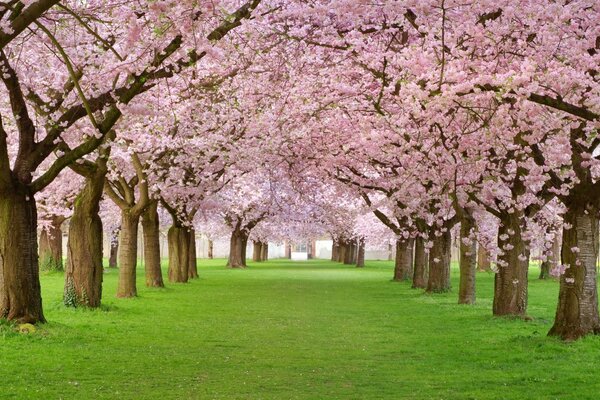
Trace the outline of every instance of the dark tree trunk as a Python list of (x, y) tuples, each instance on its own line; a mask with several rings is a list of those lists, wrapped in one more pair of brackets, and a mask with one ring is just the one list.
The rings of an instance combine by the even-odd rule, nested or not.
[(170, 282), (180, 283), (184, 283), (188, 282), (189, 274), (189, 246), (190, 242), (189, 237), (189, 233), (186, 228), (179, 225), (174, 225), (169, 228), (168, 235), (169, 263), (168, 268), (168, 278)]
[(262, 242), (261, 247), (261, 257), (262, 261), (268, 261), (268, 242)]
[(117, 267), (118, 255), (119, 233), (119, 229), (116, 229), (112, 234), (110, 241), (109, 267), (110, 268), (115, 268)]
[(197, 257), (196, 240), (196, 236), (195, 229), (191, 228), (188, 233), (189, 237), (188, 258), (188, 279), (195, 279), (199, 278), (197, 267)]
[(413, 239), (398, 239), (396, 242), (396, 253), (394, 275), (393, 281), (404, 281), (412, 279), (413, 273)]
[(213, 259), (214, 255), (214, 243), (212, 240), (208, 240), (208, 253), (207, 255), (209, 259)]
[(37, 213), (35, 201), (33, 195), (27, 187), (13, 187), (0, 194), (0, 318), (4, 318), (22, 323), (32, 323), (45, 322), (43, 312), (40, 286), (37, 241)]
[(570, 209), (564, 216), (564, 222), (571, 225), (570, 229), (563, 230), (562, 248), (561, 255), (562, 264), (569, 266), (561, 277), (560, 282), (559, 296), (554, 324), (548, 335), (557, 336), (565, 340), (575, 340), (589, 334), (600, 334), (600, 326), (598, 306), (596, 267), (599, 241), (598, 236), (598, 218), (583, 207)]
[(39, 247), (40, 269), (46, 271), (63, 271), (62, 233), (61, 226), (65, 218), (56, 216), (51, 219), (49, 226), (42, 230), (40, 234)]
[(450, 277), (451, 253), (451, 235), (450, 230), (447, 230), (439, 236), (434, 236), (432, 241), (433, 246), (430, 250), (429, 259), (429, 274), (427, 287), (426, 291), (429, 293), (441, 293), (449, 291), (451, 288)]
[(527, 308), (528, 288), (528, 272), (530, 251), (527, 244), (522, 238), (522, 234), (519, 215), (516, 213), (511, 214), (507, 214), (502, 218), (498, 233), (498, 245), (501, 252), (498, 257), (498, 271), (495, 276), (493, 308), (493, 315), (498, 316), (525, 316)]
[(86, 178), (84, 187), (74, 203), (74, 211), (69, 226), (67, 249), (68, 254), (65, 272), (64, 303), (68, 306), (76, 306), (97, 307), (101, 306), (103, 273), (103, 235), (102, 222), (99, 215), (100, 203), (103, 192), (105, 172), (100, 171)]
[(353, 241), (347, 241), (346, 245), (343, 262), (345, 265), (349, 265), (354, 264), (354, 245)]
[(556, 234), (554, 239), (552, 245), (551, 253), (546, 260), (541, 263), (539, 279), (543, 280), (551, 278), (550, 274), (551, 268), (559, 265), (560, 261), (561, 245), (558, 234)]
[(334, 239), (333, 242), (332, 248), (332, 252), (331, 261), (335, 261), (334, 262), (338, 261), (339, 255), (339, 244), (338, 240)]
[(227, 266), (231, 268), (243, 268), (247, 267), (246, 262), (246, 248), (248, 237), (246, 233), (239, 229), (235, 229), (232, 233), (230, 241), (230, 251)]
[(291, 244), (290, 244), (286, 242), (285, 245), (285, 258), (287, 259), (291, 259), (291, 252), (292, 254)]
[(252, 258), (254, 262), (258, 262), (262, 261), (262, 243), (258, 241), (253, 241), (253, 258)]
[(134, 215), (128, 210), (121, 211), (121, 227), (119, 249), (119, 279), (117, 293), (117, 297), (122, 298), (129, 298), (137, 296), (136, 275), (138, 240), (138, 234), (139, 216)]
[(356, 265), (357, 268), (363, 268), (365, 265), (365, 240), (364, 238), (360, 238), (358, 244), (357, 258)]
[(476, 300), (476, 282), (477, 248), (476, 241), (468, 238), (475, 227), (475, 220), (470, 216), (466, 215), (461, 219), (460, 236), (460, 260), (459, 262), (460, 274), (459, 295), (458, 304), (474, 304)]
[(157, 209), (158, 205), (158, 201), (151, 201), (147, 208), (142, 215), (142, 222), (144, 242), (145, 274), (146, 287), (164, 287), (161, 267), (160, 246), (160, 241), (159, 218)]
[(478, 245), (477, 266), (479, 271), (485, 271), (490, 272), (491, 270), (491, 263), (489, 258), (488, 253), (484, 246), (480, 245)]
[(340, 263), (344, 262), (345, 258), (346, 258), (347, 246), (347, 242), (344, 240), (339, 240), (338, 243), (338, 249), (337, 256), (338, 254), (337, 262), (341, 262)]
[(428, 276), (428, 257), (425, 251), (424, 240), (420, 237), (415, 238), (415, 246), (413, 282), (412, 287), (415, 288), (419, 288), (423, 289), (427, 288)]

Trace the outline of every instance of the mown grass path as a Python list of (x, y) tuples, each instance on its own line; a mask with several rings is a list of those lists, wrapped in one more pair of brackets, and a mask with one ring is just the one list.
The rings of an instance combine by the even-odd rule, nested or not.
[(61, 273), (42, 276), (43, 295), (48, 323), (32, 335), (18, 334), (6, 325), (0, 327), (0, 399), (6, 399), (462, 399), (595, 399), (600, 397), (600, 338), (589, 338), (567, 345), (545, 336), (553, 318), (558, 286), (554, 281), (537, 281), (537, 270), (531, 270), (529, 314), (535, 319), (531, 322), (491, 318), (492, 274), (478, 273), (478, 305), (457, 306), (455, 293), (431, 296), (410, 288), (410, 283), (392, 283), (390, 262), (369, 262), (363, 270), (324, 261), (298, 262), (273, 260), (265, 264), (251, 264), (247, 270), (225, 270), (224, 260), (200, 261), (200, 279), (187, 284), (170, 284), (163, 290), (143, 288), (143, 272), (138, 270), (140, 298), (129, 300), (115, 299), (116, 271), (106, 272), (103, 310), (66, 309), (61, 303), (63, 278)]

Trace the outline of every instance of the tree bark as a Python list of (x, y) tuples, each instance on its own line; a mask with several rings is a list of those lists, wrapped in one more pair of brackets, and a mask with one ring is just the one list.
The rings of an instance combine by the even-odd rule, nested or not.
[(160, 249), (160, 237), (158, 207), (158, 202), (155, 200), (150, 202), (148, 206), (142, 215), (142, 222), (144, 242), (145, 274), (146, 287), (164, 287), (164, 283), (162, 275)]
[(460, 257), (459, 264), (460, 274), (459, 293), (458, 304), (474, 304), (476, 300), (476, 280), (477, 258), (477, 246), (476, 241), (470, 239), (470, 235), (475, 227), (475, 220), (469, 215), (465, 215), (461, 218), (460, 237)]
[(214, 243), (212, 240), (208, 240), (208, 255), (207, 253), (208, 259), (213, 259), (214, 255)]
[(40, 268), (41, 270), (50, 271), (63, 271), (62, 233), (61, 226), (65, 219), (63, 217), (55, 216), (51, 220), (49, 226), (42, 230), (40, 234), (39, 246)]
[(489, 272), (492, 271), (491, 268), (491, 264), (487, 251), (484, 246), (480, 245), (478, 245), (477, 266), (478, 270), (481, 271), (485, 271)]
[(262, 261), (262, 243), (259, 241), (253, 241), (253, 258), (252, 258), (254, 262), (258, 262)]
[(32, 323), (45, 322), (43, 312), (40, 286), (37, 241), (37, 211), (33, 193), (25, 186), (7, 188), (5, 192), (0, 194), (0, 318), (4, 318), (22, 323)]
[(170, 282), (180, 283), (184, 283), (188, 282), (189, 274), (189, 245), (190, 243), (188, 230), (184, 227), (179, 225), (172, 225), (168, 232), (168, 245), (169, 253), (168, 278)]
[(423, 289), (427, 288), (428, 276), (428, 257), (425, 251), (424, 240), (420, 237), (415, 238), (414, 266), (413, 281), (412, 288), (419, 288)]
[(189, 237), (188, 256), (188, 279), (195, 279), (199, 278), (197, 267), (197, 257), (196, 240), (196, 236), (195, 229), (191, 228), (188, 232)]
[(412, 279), (413, 273), (413, 239), (396, 239), (396, 253), (394, 275), (393, 281), (403, 281)]
[(365, 240), (364, 238), (360, 238), (358, 244), (357, 258), (356, 265), (357, 268), (363, 268), (365, 265)]
[(498, 246), (501, 251), (498, 257), (498, 271), (495, 276), (493, 308), (493, 315), (498, 316), (525, 316), (527, 308), (528, 272), (530, 251), (527, 244), (522, 238), (520, 219), (518, 213), (507, 214), (501, 219), (501, 223), (498, 231)]
[(350, 265), (355, 263), (354, 259), (354, 255), (355, 251), (354, 250), (355, 246), (354, 241), (351, 240), (346, 242), (346, 249), (344, 255), (343, 263), (346, 265)]
[(236, 228), (231, 234), (230, 245), (230, 251), (227, 266), (231, 268), (243, 268), (247, 267), (246, 262), (246, 248), (248, 237), (248, 235), (240, 229)]
[(261, 245), (261, 257), (262, 261), (268, 261), (268, 242), (262, 242)]
[(333, 238), (332, 252), (331, 261), (335, 261), (334, 262), (338, 261), (339, 255), (339, 244), (338, 240), (334, 239)]
[(571, 225), (570, 229), (563, 229), (561, 259), (563, 265), (568, 266), (560, 279), (559, 297), (554, 324), (548, 334), (552, 336), (557, 336), (564, 340), (575, 340), (589, 334), (600, 334), (600, 326), (598, 306), (596, 261), (598, 257), (598, 218), (583, 207), (575, 207), (567, 211), (564, 217), (564, 223)]
[(64, 295), (63, 300), (66, 306), (82, 306), (95, 308), (101, 306), (103, 273), (103, 234), (102, 223), (99, 213), (104, 184), (104, 176), (105, 172), (99, 171), (86, 178), (84, 188), (79, 194), (74, 204), (74, 211), (69, 226), (67, 249), (68, 254), (65, 275)]
[(109, 264), (109, 268), (116, 268), (117, 266), (118, 257), (119, 229), (116, 229), (112, 234), (110, 240), (110, 245)]
[(136, 276), (138, 237), (139, 216), (132, 213), (127, 209), (121, 211), (121, 227), (119, 247), (119, 279), (117, 293), (117, 297), (122, 298), (128, 298), (137, 296)]
[(432, 240), (433, 244), (429, 256), (429, 274), (426, 292), (431, 293), (441, 293), (449, 291), (451, 288), (450, 277), (451, 253), (451, 234), (449, 228), (439, 236), (434, 236)]
[(291, 244), (290, 244), (286, 242), (285, 245), (285, 258), (290, 259), (291, 259), (291, 252), (292, 254)]

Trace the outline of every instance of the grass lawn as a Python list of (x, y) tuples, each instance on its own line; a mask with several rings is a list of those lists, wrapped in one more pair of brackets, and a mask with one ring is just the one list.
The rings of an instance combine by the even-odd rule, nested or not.
[(163, 290), (144, 288), (142, 270), (138, 270), (139, 299), (115, 299), (117, 271), (105, 273), (103, 310), (67, 309), (61, 303), (63, 275), (56, 273), (41, 276), (47, 323), (32, 334), (15, 333), (9, 325), (0, 326), (0, 399), (438, 399), (600, 399), (600, 337), (592, 337), (567, 345), (546, 336), (553, 318), (558, 288), (556, 281), (537, 281), (537, 270), (531, 270), (529, 309), (533, 322), (491, 318), (493, 274), (478, 273), (478, 305), (457, 306), (457, 270), (453, 275), (454, 292), (443, 295), (426, 295), (404, 283), (389, 282), (393, 270), (390, 262), (369, 262), (363, 270), (324, 261), (296, 262), (273, 260), (265, 264), (251, 264), (248, 270), (225, 270), (225, 260), (200, 261), (200, 279), (187, 284), (170, 284)]

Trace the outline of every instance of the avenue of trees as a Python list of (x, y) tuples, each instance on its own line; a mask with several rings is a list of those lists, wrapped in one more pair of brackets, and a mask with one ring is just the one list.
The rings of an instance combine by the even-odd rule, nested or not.
[[(600, 2), (585, 0), (561, 1), (488, 0), (466, 3), (455, 0), (411, 0), (379, 3), (356, 0), (226, 0), (209, 2), (161, 0), (147, 2), (12, 0), (0, 4), (0, 66), (2, 98), (0, 105), (0, 318), (26, 323), (44, 323), (39, 269), (65, 269), (64, 303), (69, 306), (100, 307), (104, 255), (119, 267), (118, 297), (135, 297), (139, 225), (143, 235), (146, 285), (156, 287), (197, 278), (195, 233), (230, 238), (229, 268), (245, 268), (247, 244), (253, 243), (255, 262), (268, 259), (268, 242), (291, 242), (329, 235), (334, 239), (333, 260), (364, 266), (366, 242), (396, 246), (394, 280), (412, 282), (412, 287), (434, 293), (450, 291), (450, 249), (455, 238), (460, 248), (458, 303), (475, 304), (477, 267), (495, 273), (493, 316), (527, 317), (529, 262), (540, 259), (543, 278), (560, 277), (560, 288), (555, 320), (549, 334), (569, 341), (600, 332), (596, 276), (600, 205)], [(162, 277), (159, 231), (168, 231), (168, 277)], [(111, 237), (111, 254), (103, 255), (103, 237)], [(68, 229), (67, 254), (62, 254), (62, 229)]]

